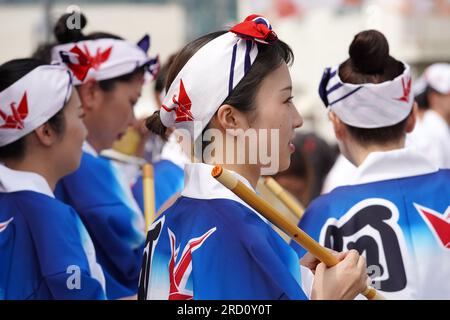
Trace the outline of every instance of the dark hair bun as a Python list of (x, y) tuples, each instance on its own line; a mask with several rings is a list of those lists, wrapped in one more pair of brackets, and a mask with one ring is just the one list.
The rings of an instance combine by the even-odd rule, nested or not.
[(371, 74), (382, 74), (389, 59), (389, 45), (384, 35), (378, 31), (374, 30), (368, 30), (358, 33), (354, 38), (349, 49), (349, 54), (353, 65), (360, 73)]
[(161, 111), (157, 110), (151, 116), (147, 118), (145, 124), (148, 130), (155, 134), (159, 136), (164, 140), (168, 140), (167, 139), (166, 133), (167, 129), (163, 124), (160, 117), (160, 112)]
[(86, 26), (87, 20), (85, 16), (81, 12), (77, 12), (73, 11), (75, 12), (65, 14), (60, 17), (57, 22), (54, 28), (54, 34), (57, 41), (61, 44), (80, 41), (84, 39), (84, 35), (81, 30)]

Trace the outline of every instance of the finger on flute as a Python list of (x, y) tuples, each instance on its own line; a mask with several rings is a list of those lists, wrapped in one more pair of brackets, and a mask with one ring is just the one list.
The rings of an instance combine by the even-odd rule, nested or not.
[[(220, 166), (215, 166), (212, 171), (212, 176), (229, 189), (272, 223), (285, 232), (294, 240), (329, 267), (336, 265), (340, 261), (335, 256), (317, 242), (294, 224), (291, 223), (273, 207), (263, 199), (257, 196), (255, 192), (249, 188), (231, 173)], [(369, 299), (378, 300), (384, 299), (374, 288), (368, 287), (361, 293)]]

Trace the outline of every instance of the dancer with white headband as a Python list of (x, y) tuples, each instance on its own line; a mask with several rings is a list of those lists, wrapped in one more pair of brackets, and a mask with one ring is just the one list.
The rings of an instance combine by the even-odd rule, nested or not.
[(92, 241), (77, 213), (70, 207), (56, 199), (53, 193), (57, 181), (78, 168), (82, 153), (82, 145), (87, 133), (82, 119), (84, 115), (77, 92), (73, 88), (73, 81), (71, 73), (61, 66), (51, 66), (34, 59), (11, 60), (0, 66), (0, 204), (0, 300), (5, 299), (21, 300), (26, 299), (105, 299), (105, 279), (101, 268), (96, 259), (96, 255)]
[(440, 168), (450, 169), (450, 63), (435, 63), (426, 69), (415, 85), (417, 100), (422, 111), (415, 128), (413, 132), (407, 136), (407, 146), (415, 147), (420, 152), (424, 154)]
[[(56, 193), (59, 198), (76, 209), (93, 239), (99, 261), (105, 273), (107, 297), (113, 299), (130, 297), (136, 294), (143, 247), (145, 243), (145, 225), (143, 215), (132, 195), (130, 185), (124, 183), (120, 173), (108, 159), (98, 156), (102, 150), (109, 149), (118, 138), (125, 133), (133, 118), (133, 107), (140, 96), (145, 77), (152, 77), (157, 70), (157, 61), (147, 56), (150, 43), (149, 37), (145, 36), (137, 45), (128, 42), (114, 35), (103, 33), (96, 33), (85, 36), (78, 30), (67, 30), (66, 20), (69, 15), (63, 15), (55, 28), (55, 37), (63, 43), (53, 48), (53, 58), (75, 74), (75, 87), (79, 94), (85, 115), (83, 119), (89, 132), (83, 148), (83, 155), (80, 167), (77, 171), (61, 180)], [(82, 16), (82, 27), (87, 23)]]
[[(450, 286), (447, 280), (450, 275), (450, 170), (440, 170), (427, 159), (427, 155), (405, 147), (406, 134), (412, 131), (415, 124), (417, 108), (414, 101), (410, 69), (408, 65), (389, 56), (389, 45), (383, 34), (373, 29), (357, 33), (349, 49), (350, 57), (340, 65), (325, 70), (319, 89), (319, 93), (327, 109), (342, 154), (357, 167), (356, 172), (348, 178), (348, 186), (339, 187), (315, 200), (307, 209), (299, 226), (322, 244), (337, 251), (355, 249), (366, 256), (368, 268), (373, 285), (385, 296), (392, 299), (444, 299), (450, 297)], [(300, 257), (305, 253), (303, 249), (293, 244)]]
[[(303, 299), (307, 298), (300, 287), (300, 265), (297, 255), (272, 228), (269, 222), (211, 176), (212, 165), (204, 162), (185, 165), (185, 186), (180, 198), (155, 221), (148, 233), (138, 295), (140, 299)], [(208, 129), (214, 129), (235, 143), (241, 134), (237, 131), (275, 129), (280, 134), (269, 143), (278, 146), (276, 155), (280, 171), (289, 167), (294, 129), (302, 125), (302, 119), (292, 102), (292, 85), (288, 67), (294, 56), (288, 45), (280, 41), (265, 17), (253, 15), (228, 31), (211, 33), (186, 45), (174, 61), (167, 78), (168, 90), (161, 109), (146, 121), (149, 129), (164, 136), (167, 127), (174, 127), (189, 134), (192, 140), (203, 141)], [(364, 258), (353, 252), (338, 255), (343, 261), (329, 269), (307, 256), (302, 262), (317, 272), (313, 299), (351, 299), (364, 288), (366, 279)], [(222, 164), (249, 188), (255, 188), (264, 164), (248, 162), (242, 163), (232, 161)], [(210, 163), (217, 163), (226, 150), (218, 146)], [(242, 150), (248, 155), (258, 153), (258, 149), (247, 146)], [(260, 139), (266, 149), (268, 142)]]

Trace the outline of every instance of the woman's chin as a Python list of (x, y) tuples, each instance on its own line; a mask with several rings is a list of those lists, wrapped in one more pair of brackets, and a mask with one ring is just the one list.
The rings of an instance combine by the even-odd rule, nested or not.
[(289, 155), (288, 159), (284, 159), (280, 160), (280, 163), (278, 173), (281, 172), (285, 171), (290, 167), (291, 161), (290, 157)]

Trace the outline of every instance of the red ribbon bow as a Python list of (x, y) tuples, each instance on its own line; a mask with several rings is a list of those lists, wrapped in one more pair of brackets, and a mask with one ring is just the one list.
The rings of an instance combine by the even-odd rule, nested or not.
[(254, 14), (249, 16), (242, 22), (236, 25), (232, 28), (229, 31), (234, 33), (245, 39), (251, 39), (258, 42), (266, 44), (272, 43), (278, 40), (277, 34), (273, 31), (271, 26), (268, 20), (262, 16)]

